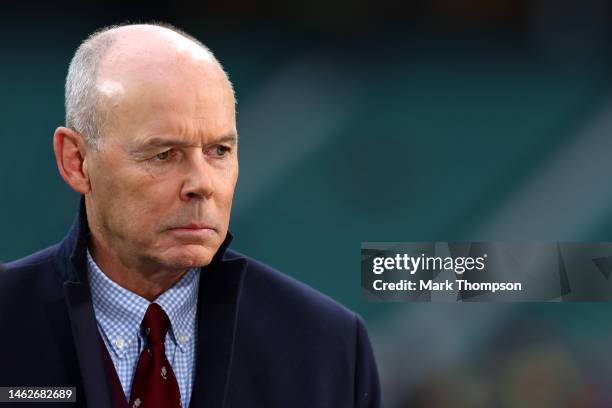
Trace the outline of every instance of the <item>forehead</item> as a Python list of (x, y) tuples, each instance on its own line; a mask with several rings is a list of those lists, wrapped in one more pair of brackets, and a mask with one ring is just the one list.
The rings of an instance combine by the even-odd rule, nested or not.
[(103, 68), (98, 77), (98, 90), (100, 94), (102, 110), (106, 112), (106, 124), (119, 134), (132, 138), (142, 138), (142, 129), (151, 132), (171, 132), (178, 135), (199, 135), (199, 136), (235, 133), (235, 102), (232, 88), (224, 72), (214, 61), (195, 60), (185, 53), (163, 58), (156, 54), (134, 59), (134, 54), (111, 56), (110, 61), (116, 62)]

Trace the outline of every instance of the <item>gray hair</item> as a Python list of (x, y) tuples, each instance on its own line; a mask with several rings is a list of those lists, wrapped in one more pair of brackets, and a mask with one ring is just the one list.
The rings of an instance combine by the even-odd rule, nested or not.
[[(116, 35), (113, 31), (118, 28), (131, 25), (127, 23), (118, 25), (107, 26), (96, 31), (86, 38), (77, 49), (70, 63), (65, 84), (65, 96), (66, 126), (81, 134), (89, 146), (95, 150), (99, 150), (101, 146), (101, 138), (105, 122), (105, 116), (99, 104), (99, 93), (97, 87), (97, 75), (101, 61), (116, 40)], [(208, 47), (194, 37), (175, 27), (166, 23), (155, 22), (146, 24), (169, 29), (192, 41), (209, 53), (221, 68), (223, 68)], [(230, 87), (233, 87), (230, 80)]]

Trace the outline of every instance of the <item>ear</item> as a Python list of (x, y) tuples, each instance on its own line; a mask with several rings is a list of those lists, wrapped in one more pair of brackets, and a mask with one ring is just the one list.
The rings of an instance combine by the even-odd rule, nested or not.
[(85, 142), (81, 134), (71, 129), (64, 127), (58, 127), (55, 131), (53, 140), (53, 144), (56, 162), (61, 176), (74, 190), (84, 195), (90, 191), (90, 182), (85, 163), (85, 156), (88, 150)]

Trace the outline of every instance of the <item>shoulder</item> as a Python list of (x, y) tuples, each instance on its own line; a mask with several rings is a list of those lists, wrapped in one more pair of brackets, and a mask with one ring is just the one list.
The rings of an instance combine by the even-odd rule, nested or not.
[(266, 313), (294, 320), (299, 319), (303, 322), (307, 321), (316, 322), (316, 326), (340, 329), (344, 331), (353, 331), (362, 323), (360, 318), (353, 312), (328, 296), (288, 275), (264, 263), (253, 258), (228, 249), (227, 258), (243, 258), (246, 263), (246, 269), (241, 296), (241, 308), (246, 307), (257, 310), (262, 314)]
[(25, 270), (32, 269), (39, 265), (53, 262), (58, 248), (59, 244), (56, 244), (51, 246), (24, 257), (8, 263), (5, 265), (7, 271), (12, 270)]
[[(235, 371), (233, 380), (247, 384), (252, 382), (250, 367), (265, 367), (271, 373), (282, 373), (276, 383), (292, 387), (296, 384), (309, 383), (303, 394), (293, 388), (292, 397), (297, 396), (312, 406), (357, 406), (379, 407), (379, 389), (376, 365), (365, 325), (361, 317), (326, 295), (259, 261), (232, 251), (229, 256), (242, 259), (246, 263), (241, 288), (235, 339), (234, 365), (245, 369)], [(259, 388), (267, 386), (265, 381), (258, 384)], [(338, 391), (329, 394), (330, 388)]]
[(0, 272), (0, 301), (4, 300), (13, 299), (17, 297), (27, 297), (28, 292), (33, 295), (38, 294), (36, 290), (38, 288), (43, 290), (49, 286), (56, 276), (53, 272), (55, 263), (55, 259), (58, 248), (58, 244), (56, 244), (27, 256), (14, 261), (10, 262), (5, 265), (5, 270)]

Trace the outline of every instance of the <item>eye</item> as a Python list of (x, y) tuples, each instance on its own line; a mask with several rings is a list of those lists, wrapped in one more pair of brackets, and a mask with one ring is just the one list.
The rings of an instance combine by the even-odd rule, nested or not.
[(215, 156), (219, 157), (223, 157), (227, 155), (231, 150), (231, 147), (222, 145), (218, 145), (214, 147), (214, 152)]
[(154, 156), (154, 159), (158, 161), (167, 161), (170, 157), (171, 152), (170, 150), (166, 150), (166, 151), (160, 153)]

